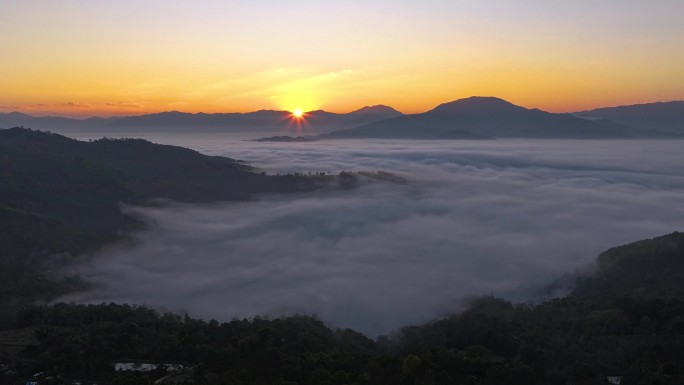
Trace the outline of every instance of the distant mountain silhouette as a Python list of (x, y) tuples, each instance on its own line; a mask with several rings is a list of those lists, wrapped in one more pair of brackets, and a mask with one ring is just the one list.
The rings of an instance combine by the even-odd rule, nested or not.
[(477, 136), (507, 138), (629, 138), (669, 136), (664, 133), (651, 130), (639, 130), (603, 119), (597, 120), (582, 119), (570, 114), (549, 113), (538, 109), (528, 109), (494, 97), (471, 97), (442, 104), (427, 112), (390, 118), (351, 129), (337, 131), (322, 136), (326, 138), (395, 138), (418, 139), (436, 139), (450, 135), (446, 133), (456, 131), (469, 133)]
[(642, 129), (653, 129), (668, 132), (684, 134), (684, 101), (673, 101), (669, 102), (663, 102), (642, 104), (603, 108), (573, 113), (577, 116), (585, 118), (605, 118), (623, 124)]
[(321, 138), (376, 138), (443, 139), (532, 138), (633, 138), (676, 137), (684, 134), (684, 101), (603, 108), (571, 114), (550, 113), (537, 109), (528, 109), (495, 97), (470, 97), (442, 104), (427, 112), (407, 115), (385, 105), (367, 106), (351, 112), (342, 114), (318, 110), (305, 113), (305, 121), (300, 123), (301, 129), (297, 130), (289, 111), (263, 110), (246, 113), (189, 113), (174, 111), (123, 117), (76, 119), (60, 117), (35, 117), (18, 112), (0, 114), (0, 128), (21, 126), (64, 133), (75, 132), (114, 133), (163, 132), (249, 133), (278, 135), (287, 132), (310, 135), (321, 134)]
[[(108, 118), (93, 117), (86, 119), (75, 119), (59, 117), (35, 117), (17, 112), (0, 115), (0, 128), (22, 126), (38, 129), (65, 132), (83, 131), (132, 133), (137, 132), (236, 132), (281, 133), (297, 126), (291, 119), (291, 113), (287, 111), (260, 110), (247, 113), (189, 113), (172, 111), (135, 116)], [(364, 107), (353, 112), (341, 114), (320, 110), (305, 113), (305, 121), (300, 123), (307, 133), (324, 133), (357, 126), (388, 118), (403, 115), (399, 111), (387, 106), (377, 105)]]
[(523, 107), (517, 106), (509, 102), (499, 98), (493, 97), (482, 97), (474, 96), (469, 98), (459, 99), (454, 101), (441, 104), (430, 111), (436, 114), (464, 114), (485, 113), (489, 114), (494, 113), (510, 113), (526, 111), (528, 110)]
[(398, 116), (402, 116), (402, 113), (390, 107), (382, 105), (376, 105), (374, 106), (367, 106), (349, 113), (343, 114), (333, 113), (321, 110), (311, 111), (305, 114), (306, 124), (314, 128), (317, 133), (326, 133), (342, 129), (350, 128)]
[(361, 119), (369, 120), (370, 119), (377, 120), (404, 115), (398, 111), (391, 107), (384, 105), (374, 105), (372, 106), (366, 106), (359, 109), (351, 112), (346, 115), (352, 117), (357, 117)]
[(119, 119), (115, 117), (110, 118), (92, 117), (85, 119), (77, 119), (51, 116), (43, 117), (35, 117), (19, 112), (12, 112), (10, 113), (0, 114), (0, 128), (7, 128), (21, 126), (29, 127), (37, 129), (61, 131), (65, 132), (96, 128), (100, 127)]
[(176, 111), (163, 112), (137, 116), (124, 117), (105, 125), (104, 127), (116, 131), (120, 130), (127, 131), (131, 129), (143, 131), (148, 130), (159, 131), (157, 130), (170, 131), (188, 130), (197, 131), (219, 131), (230, 128), (248, 128), (258, 127), (267, 131), (272, 130), (280, 124), (286, 124), (286, 120), (289, 113), (285, 111), (262, 110), (248, 113), (188, 113)]

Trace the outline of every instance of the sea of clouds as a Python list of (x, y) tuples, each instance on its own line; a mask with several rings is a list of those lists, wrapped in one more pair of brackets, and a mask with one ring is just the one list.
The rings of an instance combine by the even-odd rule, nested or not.
[(211, 136), (150, 137), (152, 141), (188, 146), (210, 155), (222, 155), (244, 160), (271, 173), (299, 172), (388, 171), (405, 178), (405, 183), (371, 183), (354, 190), (265, 197), (249, 202), (231, 202), (203, 205), (173, 204), (154, 208), (125, 207), (126, 212), (149, 223), (147, 230), (134, 234), (135, 243), (107, 248), (77, 271), (99, 285), (92, 291), (68, 298), (87, 302), (113, 301), (136, 303), (187, 311), (193, 316), (223, 320), (260, 315), (273, 317), (297, 313), (314, 314), (334, 326), (353, 328), (373, 336), (405, 325), (425, 322), (462, 309), (464, 298), (491, 293), (517, 301), (529, 301), (541, 298), (544, 285), (567, 273), (588, 267), (600, 251), (621, 244), (684, 229), (684, 158), (681, 141), (496, 140), (492, 141), (327, 141), (304, 143), (256, 143)]

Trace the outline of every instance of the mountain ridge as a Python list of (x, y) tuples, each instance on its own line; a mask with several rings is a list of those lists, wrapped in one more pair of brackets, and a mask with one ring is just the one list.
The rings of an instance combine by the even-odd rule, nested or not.
[(350, 112), (347, 114), (368, 113), (387, 112), (399, 114), (403, 114), (401, 112), (393, 108), (393, 107), (382, 104), (378, 104), (374, 105), (370, 105), (364, 106), (356, 110)]
[[(148, 131), (175, 132), (187, 131), (192, 132), (282, 132), (298, 124), (292, 118), (292, 113), (284, 110), (261, 109), (249, 112), (228, 112), (210, 113), (200, 112), (164, 111), (146, 114), (104, 118), (96, 116), (80, 119), (52, 116), (33, 116), (20, 112), (0, 113), (0, 128), (6, 128), (22, 126), (45, 130), (54, 130), (58, 132), (75, 132), (90, 131), (94, 133), (101, 132), (144, 132)], [(397, 110), (384, 105), (363, 106), (365, 107), (346, 113), (335, 113), (322, 110), (309, 111), (305, 113), (306, 119), (298, 125), (320, 133), (351, 127), (403, 114)]]
[(609, 119), (619, 123), (628, 124), (637, 128), (646, 129), (653, 129), (680, 134), (684, 134), (684, 101), (671, 101), (667, 102), (659, 102), (617, 106), (613, 107), (604, 107), (590, 110), (580, 111), (572, 114), (581, 117), (594, 119), (599, 118)]
[(430, 110), (426, 111), (427, 112), (453, 113), (464, 112), (485, 111), (485, 112), (498, 111), (513, 111), (520, 110), (525, 108), (514, 104), (501, 98), (490, 96), (473, 96), (465, 98), (458, 99), (448, 102), (442, 103)]
[[(0, 297), (0, 319), (4, 308), (22, 301), (45, 300), (74, 289), (81, 289), (82, 281), (55, 280), (47, 273), (74, 261), (74, 257), (121, 240), (131, 231), (141, 228), (142, 223), (122, 213), (121, 204), (152, 205), (168, 200), (191, 203), (248, 200), (258, 194), (304, 193), (324, 188), (351, 188), (359, 179), (350, 174), (342, 176), (322, 175), (270, 175), (231, 158), (205, 155), (187, 148), (157, 144), (141, 139), (101, 139), (88, 142), (75, 140), (58, 134), (20, 128), (0, 129), (0, 235), (0, 280), (4, 284)], [(54, 269), (50, 264), (55, 257), (60, 261)]]
[(371, 123), (350, 129), (335, 131), (322, 137), (333, 139), (338, 138), (383, 138), (406, 139), (435, 139), (450, 131), (459, 131), (483, 136), (499, 138), (547, 138), (570, 139), (596, 139), (658, 137), (670, 137), (674, 135), (651, 130), (640, 130), (605, 119), (590, 120), (580, 118), (568, 113), (552, 113), (537, 109), (528, 109), (499, 98), (478, 96), (460, 99), (441, 104), (426, 112), (395, 117)]
[[(675, 137), (684, 134), (684, 101), (660, 102), (600, 108), (572, 113), (553, 113), (534, 108), (526, 108), (494, 96), (472, 96), (443, 103), (422, 113), (404, 114), (389, 106), (381, 104), (365, 106), (347, 113), (336, 113), (323, 110), (307, 111), (302, 122), (293, 121), (290, 111), (266, 109), (249, 112), (221, 112), (217, 113), (170, 111), (118, 117), (93, 117), (78, 119), (55, 116), (33, 116), (20, 112), (0, 113), (0, 128), (23, 126), (59, 132), (125, 133), (152, 132), (270, 133), (278, 136), (285, 132), (313, 135), (320, 134), (330, 138), (354, 137), (363, 138), (438, 138), (448, 131), (468, 132), (473, 135), (493, 137), (548, 138), (634, 138)], [(407, 125), (423, 126), (420, 130), (412, 129)]]

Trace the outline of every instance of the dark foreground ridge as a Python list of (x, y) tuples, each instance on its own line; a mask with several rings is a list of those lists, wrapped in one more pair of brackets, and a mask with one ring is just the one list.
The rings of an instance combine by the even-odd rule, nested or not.
[(260, 194), (307, 192), (326, 187), (336, 188), (353, 186), (362, 176), (345, 173), (337, 176), (325, 175), (269, 175), (233, 159), (203, 155), (196, 151), (179, 147), (155, 144), (141, 139), (102, 139), (90, 142), (77, 141), (60, 135), (20, 128), (0, 130), (0, 280), (3, 284), (0, 294), (0, 316), (5, 308), (29, 301), (53, 298), (68, 291), (81, 288), (84, 283), (75, 277), (65, 278), (48, 273), (55, 267), (62, 266), (79, 255), (125, 237), (127, 232), (140, 227), (141, 223), (121, 213), (121, 203), (138, 205), (158, 204), (162, 199), (184, 202), (207, 202), (250, 199)]
[[(62, 304), (28, 307), (3, 321), (0, 337), (0, 381), (4, 384), (23, 384), (29, 379), (43, 384), (71, 384), (75, 379), (84, 384), (296, 384), (307, 385), (428, 384), (433, 385), (480, 384), (684, 384), (684, 234), (676, 233), (615, 248), (601, 254), (595, 274), (577, 280), (574, 293), (565, 298), (553, 299), (537, 305), (512, 303), (492, 297), (474, 298), (466, 312), (420, 326), (409, 326), (375, 340), (349, 329), (331, 329), (315, 317), (296, 316), (274, 319), (238, 319), (222, 323), (155, 311), (141, 306), (112, 304), (90, 305)], [(154, 366), (151, 372), (130, 370), (114, 371), (116, 362)]]

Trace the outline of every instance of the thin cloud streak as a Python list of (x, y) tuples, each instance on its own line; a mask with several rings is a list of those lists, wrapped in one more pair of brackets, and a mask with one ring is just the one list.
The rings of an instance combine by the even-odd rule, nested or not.
[(191, 146), (213, 155), (227, 155), (249, 161), (271, 172), (363, 170), (389, 170), (409, 180), (404, 184), (370, 184), (353, 191), (325, 192), (293, 196), (263, 197), (257, 201), (203, 205), (174, 204), (155, 208), (126, 207), (125, 211), (146, 221), (151, 228), (135, 235), (136, 246), (118, 246), (98, 254), (79, 271), (101, 285), (97, 289), (69, 299), (94, 302), (125, 301), (186, 310), (197, 316), (222, 319), (260, 315), (276, 316), (295, 313), (315, 313), (335, 326), (352, 327), (374, 336), (404, 325), (423, 322), (459, 310), (463, 297), (492, 293), (519, 301), (538, 299), (539, 287), (563, 274), (589, 265), (599, 252), (611, 246), (682, 229), (684, 190), (684, 169), (679, 143), (662, 141), (514, 141), (472, 142), (342, 141), (295, 144), (252, 143), (197, 137), (167, 138), (167, 142)]

